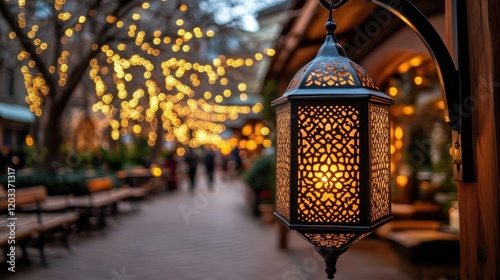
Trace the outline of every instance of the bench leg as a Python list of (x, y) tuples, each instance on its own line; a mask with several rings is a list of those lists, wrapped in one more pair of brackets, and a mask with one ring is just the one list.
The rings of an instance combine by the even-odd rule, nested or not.
[(22, 254), (22, 261), (27, 264), (31, 264), (28, 253), (26, 247), (26, 243), (27, 242), (23, 241), (19, 243), (20, 245), (21, 250)]
[(104, 208), (100, 208), (99, 210), (98, 208), (98, 227), (101, 229), (105, 227), (106, 225), (106, 219), (105, 210)]
[(114, 202), (111, 207), (111, 211), (112, 215), (117, 215), (118, 213), (118, 203), (116, 202)]
[(48, 264), (46, 260), (45, 251), (44, 252), (45, 239), (44, 234), (40, 234), (38, 240), (38, 248), (39, 250), (41, 263), (44, 268), (48, 268)]
[(73, 253), (70, 247), (68, 239), (68, 233), (70, 229), (69, 227), (66, 227), (62, 230), (61, 234), (61, 238), (64, 248), (72, 255)]
[(82, 232), (88, 227), (89, 223), (90, 216), (90, 212), (88, 209), (85, 211), (80, 210), (79, 213), (79, 218), (77, 224), (77, 233), (81, 233)]

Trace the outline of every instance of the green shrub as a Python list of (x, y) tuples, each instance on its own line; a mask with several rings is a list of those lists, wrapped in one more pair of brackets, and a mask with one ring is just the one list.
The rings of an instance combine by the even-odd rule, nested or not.
[[(98, 170), (89, 175), (88, 170), (83, 170), (67, 172), (60, 174), (46, 171), (41, 169), (36, 169), (32, 173), (21, 176), (17, 175), (14, 184), (17, 189), (25, 188), (35, 186), (44, 185), (47, 189), (48, 195), (67, 195), (71, 194), (78, 196), (88, 194), (86, 184), (86, 180), (93, 177), (112, 176), (115, 180), (115, 185), (118, 185), (118, 180), (114, 174), (107, 174), (101, 170)], [(7, 175), (2, 175), (0, 180), (3, 182), (7, 182)]]
[(262, 156), (256, 159), (244, 173), (243, 178), (247, 185), (258, 195), (261, 202), (270, 204), (274, 203), (275, 199), (275, 175), (276, 171), (275, 162), (275, 155), (268, 155), (266, 156)]

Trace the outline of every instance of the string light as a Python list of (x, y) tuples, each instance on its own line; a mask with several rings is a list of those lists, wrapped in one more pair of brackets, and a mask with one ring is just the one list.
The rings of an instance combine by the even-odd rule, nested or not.
[[(137, 9), (126, 18), (119, 19), (111, 13), (102, 18), (114, 28), (123, 28), (132, 43), (123, 42), (106, 45), (92, 44), (91, 49), (95, 51), (99, 50), (104, 59), (100, 60), (95, 58), (90, 61), (88, 74), (94, 85), (97, 100), (91, 107), (93, 111), (103, 113), (111, 129), (110, 136), (114, 141), (129, 133), (145, 135), (148, 139), (148, 144), (154, 145), (161, 136), (168, 141), (176, 141), (192, 147), (203, 145), (213, 145), (226, 149), (235, 147), (237, 143), (223, 139), (220, 135), (226, 128), (222, 122), (236, 119), (242, 115), (252, 113), (259, 113), (264, 107), (259, 103), (252, 106), (244, 105), (226, 105), (234, 90), (239, 89), (239, 99), (244, 102), (249, 97), (244, 91), (249, 87), (244, 83), (230, 79), (228, 74), (236, 68), (251, 67), (266, 56), (274, 56), (274, 49), (265, 49), (249, 57), (228, 57), (220, 55), (209, 63), (188, 60), (195, 58), (189, 55), (197, 45), (194, 41), (199, 38), (216, 36), (216, 30), (190, 25), (184, 18), (173, 19), (178, 29), (167, 35), (161, 30), (142, 30), (142, 22), (147, 18)], [(57, 0), (53, 3), (57, 18), (65, 26), (61, 31), (65, 34), (60, 40), (63, 46), (63, 51), (58, 55), (56, 64), (46, 66), (49, 73), (56, 77), (56, 86), (63, 87), (67, 86), (72, 64), (72, 56), (80, 52), (64, 50), (70, 48), (64, 46), (73, 40), (91, 22), (88, 17), (97, 19), (99, 15), (95, 9), (80, 15), (72, 14), (65, 9), (66, 0)], [(27, 51), (20, 51), (16, 57), (25, 63), (21, 70), (27, 92), (26, 101), (30, 109), (37, 116), (41, 116), (44, 102), (49, 92), (49, 87), (43, 76), (36, 69), (37, 65)], [(19, 0), (18, 5), (20, 11), (17, 18), (19, 26), (24, 29), (39, 55), (51, 47), (50, 42), (37, 35), (39, 25), (27, 26), (24, 12), (25, 0)], [(204, 83), (225, 87), (220, 92), (200, 87)], [(190, 8), (185, 4), (181, 4), (178, 9), (185, 14)], [(152, 8), (149, 2), (144, 2), (141, 6), (144, 10)], [(10, 31), (9, 39), (16, 39), (16, 33)], [(168, 57), (157, 65), (158, 57)], [(268, 143), (260, 139), (254, 143)], [(187, 58), (176, 57), (182, 55)]]

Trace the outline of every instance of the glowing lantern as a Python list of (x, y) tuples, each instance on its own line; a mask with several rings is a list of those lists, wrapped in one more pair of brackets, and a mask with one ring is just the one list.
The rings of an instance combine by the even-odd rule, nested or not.
[(331, 17), (326, 24), (327, 38), (316, 58), (302, 68), (294, 77), (283, 96), (272, 103), (276, 107), (277, 123), (277, 145), (276, 218), (289, 229), (297, 230), (298, 234), (314, 245), (319, 253), (325, 257), (328, 276), (333, 278), (336, 259), (351, 245), (371, 232), (376, 228), (392, 219), (390, 207), (390, 143), (389, 106), (395, 101), (381, 91), (364, 69), (347, 58), (344, 51), (332, 34), (336, 27)]

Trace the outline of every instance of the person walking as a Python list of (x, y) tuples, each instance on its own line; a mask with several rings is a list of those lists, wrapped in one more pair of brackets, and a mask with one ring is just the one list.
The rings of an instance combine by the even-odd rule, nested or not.
[(208, 187), (211, 191), (213, 188), (214, 177), (215, 161), (215, 153), (211, 150), (207, 150), (204, 156), (203, 162), (205, 166), (208, 180)]
[(190, 186), (189, 184), (189, 190), (194, 193), (196, 175), (198, 162), (198, 157), (193, 149), (189, 149), (186, 155), (185, 161), (188, 167), (188, 173)]
[(177, 162), (172, 152), (171, 152), (166, 155), (165, 162), (164, 166), (167, 171), (167, 190), (169, 191), (173, 191), (178, 189), (177, 180)]

